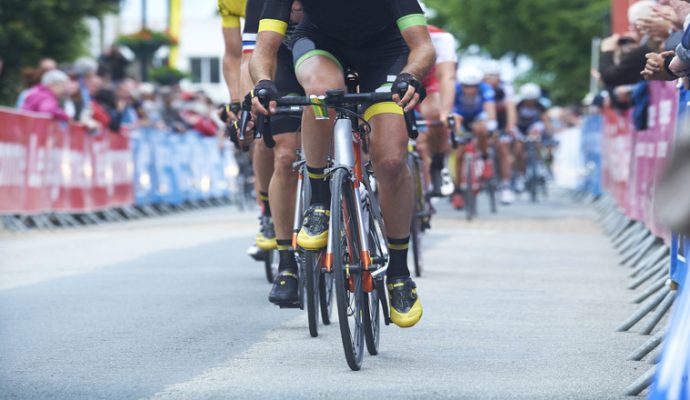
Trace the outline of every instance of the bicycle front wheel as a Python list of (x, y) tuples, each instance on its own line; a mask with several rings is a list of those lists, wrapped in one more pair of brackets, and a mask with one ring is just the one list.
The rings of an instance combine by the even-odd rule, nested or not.
[(360, 370), (362, 364), (364, 345), (363, 319), (365, 295), (362, 285), (362, 272), (357, 270), (360, 266), (359, 259), (358, 227), (356, 217), (354, 197), (347, 171), (340, 169), (333, 174), (331, 181), (332, 195), (331, 209), (332, 215), (331, 236), (333, 237), (332, 250), (336, 300), (340, 329), (344, 352), (348, 366), (353, 370)]
[(318, 337), (319, 308), (319, 294), (320, 270), (321, 270), (319, 252), (311, 251), (305, 251), (303, 269), (306, 276), (306, 304), (308, 319), (309, 332), (312, 337)]

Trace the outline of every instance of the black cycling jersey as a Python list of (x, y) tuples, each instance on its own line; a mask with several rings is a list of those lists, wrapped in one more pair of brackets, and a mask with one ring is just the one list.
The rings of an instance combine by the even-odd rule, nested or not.
[[(293, 95), (304, 95), (304, 91), (298, 82), (295, 73), (288, 41), (294, 28), (295, 24), (289, 24), (287, 34), (283, 44), (279, 49), (277, 56), (277, 62), (275, 76), (274, 80), (280, 96)], [(246, 4), (245, 16), (245, 23), (243, 33), (243, 46), (246, 52), (253, 50), (259, 26), (259, 20), (267, 0), (248, 0)], [(275, 135), (288, 132), (296, 132), (299, 128), (300, 124), (300, 120), (289, 116), (276, 116), (272, 118), (272, 133)]]
[(534, 105), (529, 105), (523, 101), (522, 101), (516, 105), (517, 111), (517, 124), (519, 129), (525, 134), (533, 124), (541, 122), (543, 114), (546, 112), (546, 108), (538, 102)]
[[(401, 31), (411, 26), (425, 25), (426, 21), (421, 8), (417, 0), (301, 0), (305, 17), (303, 22), (315, 27), (323, 35), (343, 43), (351, 45), (363, 45), (384, 33), (396, 27)], [(262, 22), (259, 30), (269, 30), (283, 33), (290, 16), (292, 0), (267, 0), (261, 17)]]
[[(259, 22), (267, 0), (248, 0), (246, 4), (245, 19), (245, 24), (243, 30), (243, 40), (248, 40), (255, 41), (255, 36), (258, 32), (259, 28)], [(284, 42), (286, 46), (290, 47), (289, 39), (297, 24), (289, 22), (286, 33), (286, 38)], [(292, 0), (290, 0), (290, 5), (292, 5)]]
[(496, 88), (494, 88), (495, 93), (496, 115), (497, 119), (498, 129), (502, 131), (507, 128), (507, 108), (505, 102), (507, 96), (503, 87), (500, 83)]

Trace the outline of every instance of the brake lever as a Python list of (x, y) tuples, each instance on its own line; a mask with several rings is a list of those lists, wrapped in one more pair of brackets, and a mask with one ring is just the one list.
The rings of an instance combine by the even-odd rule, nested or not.
[[(419, 133), (418, 128), (416, 122), (416, 117), (413, 110), (408, 112), (403, 112), (403, 114), (409, 138), (414, 140), (418, 138)], [(408, 83), (401, 82), (397, 87), (398, 95), (402, 98), (407, 91), (408, 87)]]

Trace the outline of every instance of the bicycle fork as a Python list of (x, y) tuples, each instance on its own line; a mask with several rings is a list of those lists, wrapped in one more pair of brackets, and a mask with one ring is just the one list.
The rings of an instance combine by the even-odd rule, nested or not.
[[(363, 288), (367, 292), (373, 291), (373, 280), (369, 269), (371, 262), (367, 232), (365, 231), (360, 190), (363, 174), (363, 163), (361, 157), (361, 141), (355, 139), (353, 135), (353, 124), (349, 118), (338, 116), (335, 122), (333, 136), (334, 147), (333, 170), (342, 168), (347, 170), (352, 180), (352, 189), (355, 215), (353, 216), (357, 225), (357, 232), (360, 244), (360, 256)], [(340, 239), (340, 233), (329, 229), (326, 257), (326, 268), (330, 271), (332, 266), (334, 246), (341, 245), (335, 241)], [(331, 210), (329, 226), (333, 227), (333, 219), (340, 215), (335, 210)]]

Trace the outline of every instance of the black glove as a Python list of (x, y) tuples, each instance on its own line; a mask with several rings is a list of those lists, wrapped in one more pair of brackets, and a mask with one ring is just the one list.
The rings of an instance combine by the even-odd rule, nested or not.
[[(426, 95), (426, 90), (421, 82), (417, 80), (414, 76), (408, 73), (400, 73), (397, 77), (393, 84), (391, 91), (398, 94), (402, 99), (404, 96), (407, 89), (407, 86), (411, 86), (415, 88), (416, 93), (418, 93), (420, 97), (420, 103), (425, 99)], [(401, 91), (401, 84), (406, 89)]]
[(226, 138), (227, 138), (233, 143), (237, 146), (239, 146), (238, 135), (239, 128), (239, 124), (238, 121), (232, 121), (226, 124), (225, 133)]
[(229, 104), (222, 104), (219, 108), (220, 113), (219, 117), (225, 124), (229, 124), (230, 112), (234, 114), (237, 119), (241, 111), (242, 107), (240, 102), (234, 102)]
[(276, 86), (274, 82), (270, 80), (260, 80), (255, 86), (251, 93), (252, 97), (262, 96), (261, 101), (266, 103), (266, 106), (270, 101), (278, 99), (280, 97)]

